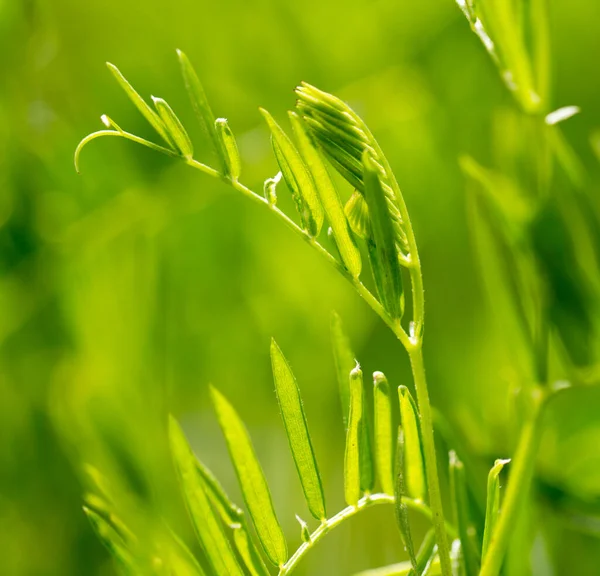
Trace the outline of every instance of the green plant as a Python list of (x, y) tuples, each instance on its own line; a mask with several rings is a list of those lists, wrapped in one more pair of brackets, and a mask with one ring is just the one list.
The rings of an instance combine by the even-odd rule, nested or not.
[[(532, 480), (543, 411), (558, 390), (548, 362), (554, 350), (571, 382), (597, 381), (594, 303), (587, 295), (599, 287), (597, 275), (582, 276), (581, 267), (596, 257), (591, 239), (582, 249), (572, 248), (569, 230), (581, 223), (580, 207), (573, 209), (565, 197), (556, 198), (551, 191), (552, 164), (556, 161), (576, 186), (581, 178), (577, 162), (555, 125), (574, 111), (570, 108), (548, 113), (547, 33), (543, 0), (530, 3), (531, 13), (517, 17), (513, 1), (493, 3), (458, 2), (493, 59), (541, 145), (533, 151), (535, 169), (514, 179), (484, 168), (469, 156), (461, 159), (462, 168), (475, 184), (471, 200), (476, 226), (502, 257), (490, 263), (487, 252), (483, 259), (484, 275), (508, 283), (501, 312), (517, 317), (528, 363), (520, 396), (523, 421), (511, 464), (510, 483), (501, 504), (499, 474), (509, 460), (497, 460), (489, 473), (483, 523), (475, 517), (465, 455), (451, 451), (449, 462), (451, 500), (455, 526), (444, 518), (434, 438), (434, 415), (429, 399), (422, 352), (425, 325), (423, 278), (414, 232), (401, 191), (385, 155), (364, 121), (342, 100), (305, 83), (296, 89), (296, 109), (289, 115), (295, 139), (290, 138), (266, 109), (261, 111), (267, 123), (280, 173), (266, 180), (262, 196), (241, 183), (241, 163), (235, 139), (226, 119), (215, 119), (199, 79), (183, 52), (177, 52), (193, 107), (211, 142), (217, 159), (217, 169), (196, 161), (186, 129), (166, 102), (155, 97), (153, 110), (112, 64), (109, 69), (164, 142), (160, 145), (125, 131), (106, 115), (101, 118), (107, 128), (83, 138), (74, 155), (77, 168), (82, 147), (100, 136), (119, 136), (159, 151), (224, 182), (273, 213), (344, 276), (397, 337), (409, 356), (417, 397), (416, 404), (405, 386), (398, 390), (402, 425), (397, 436), (392, 428), (390, 387), (383, 373), (374, 373), (374, 415), (365, 411), (363, 378), (337, 316), (332, 321), (332, 334), (346, 434), (344, 491), (348, 507), (328, 517), (318, 468), (297, 384), (281, 351), (273, 341), (271, 352), (277, 395), (290, 446), (310, 512), (320, 524), (313, 531), (299, 518), (304, 544), (290, 554), (247, 431), (230, 403), (214, 388), (212, 399), (262, 552), (282, 575), (291, 573), (307, 552), (336, 526), (363, 509), (381, 503), (394, 504), (398, 525), (410, 562), (379, 569), (378, 574), (456, 574), (494, 576), (500, 573), (514, 523)], [(120, 519), (110, 496), (97, 489), (87, 502), (88, 515), (127, 573), (188, 574), (268, 574), (242, 510), (232, 503), (212, 474), (194, 458), (178, 425), (171, 419), (169, 440), (186, 503), (204, 554), (201, 564), (168, 529), (150, 537), (150, 544), (142, 547)], [(408, 518), (408, 507), (430, 518), (433, 527), (416, 550)], [(282, 179), (294, 199), (299, 224), (277, 207), (278, 186)], [(344, 207), (327, 169), (329, 165), (355, 189)], [(327, 219), (331, 251), (317, 240)], [(369, 264), (371, 290), (364, 282), (364, 256)], [(441, 431), (450, 428), (439, 414)], [(411, 285), (408, 298), (403, 291), (407, 279)], [(557, 229), (562, 236), (552, 241)], [(498, 262), (508, 263), (498, 271)], [(411, 313), (405, 315), (406, 300)]]

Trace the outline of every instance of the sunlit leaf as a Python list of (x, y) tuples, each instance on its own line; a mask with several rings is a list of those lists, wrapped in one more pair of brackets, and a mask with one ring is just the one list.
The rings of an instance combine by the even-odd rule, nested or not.
[(172, 140), (185, 158), (190, 159), (193, 157), (193, 145), (183, 125), (167, 102), (163, 98), (152, 97), (152, 99), (161, 119), (169, 134)]
[(243, 573), (211, 505), (204, 486), (200, 480), (196, 460), (179, 425), (174, 418), (170, 416), (169, 425), (169, 438), (172, 455), (179, 477), (188, 510), (203, 550), (214, 569), (220, 574), (242, 575)]
[(412, 497), (419, 500), (425, 501), (426, 493), (426, 485), (423, 458), (421, 447), (420, 432), (418, 422), (418, 414), (415, 402), (406, 386), (401, 386), (398, 388), (401, 424), (403, 429), (405, 446), (405, 454), (404, 456), (407, 494)]
[(350, 373), (349, 378), (350, 406), (346, 441), (344, 465), (344, 478), (345, 498), (348, 505), (356, 506), (360, 497), (361, 487), (361, 424), (363, 413), (363, 383), (362, 372), (357, 365)]
[(107, 66), (112, 74), (131, 100), (141, 113), (156, 131), (165, 141), (170, 147), (174, 147), (173, 141), (169, 134), (168, 130), (160, 116), (152, 109), (127, 80), (116, 66), (108, 62)]
[(267, 556), (274, 565), (279, 566), (287, 560), (287, 544), (273, 506), (271, 495), (264, 474), (255, 454), (254, 448), (244, 425), (236, 412), (231, 405), (219, 391), (211, 386), (211, 394), (215, 408), (240, 485), (246, 505), (250, 513), (258, 536)]
[(218, 138), (223, 150), (229, 176), (235, 181), (239, 179), (241, 172), (241, 161), (235, 137), (229, 126), (227, 119), (223, 118), (218, 118), (215, 122), (216, 129)]
[(313, 236), (318, 236), (322, 226), (324, 217), (324, 211), (317, 193), (312, 176), (299, 152), (288, 136), (274, 119), (267, 110), (261, 109), (263, 115), (271, 132), (273, 145), (276, 158), (284, 178), (292, 194), (304, 228)]
[(394, 494), (393, 463), (394, 459), (394, 441), (391, 406), (390, 391), (387, 379), (382, 372), (377, 372), (373, 373), (374, 387), (375, 443), (375, 451), (377, 467), (377, 475), (383, 492), (390, 494)]
[(276, 342), (272, 339), (271, 348), (271, 360), (276, 392), (288, 439), (309, 510), (316, 519), (323, 520), (326, 516), (325, 503), (322, 485), (303, 407), (302, 401), (296, 380), (287, 361)]
[(500, 506), (500, 474), (504, 466), (511, 461), (508, 459), (498, 459), (495, 462), (488, 475), (487, 488), (487, 500), (485, 522), (483, 537), (482, 558), (484, 558), (489, 547), (490, 542), (498, 517)]

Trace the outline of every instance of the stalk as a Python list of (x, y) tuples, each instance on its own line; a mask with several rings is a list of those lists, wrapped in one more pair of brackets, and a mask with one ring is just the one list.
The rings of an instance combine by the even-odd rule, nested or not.
[(515, 453), (512, 459), (512, 470), (510, 474), (505, 497), (500, 510), (500, 515), (494, 531), (491, 537), (488, 551), (483, 561), (480, 576), (495, 576), (499, 574), (508, 545), (513, 525), (523, 498), (527, 492), (530, 486), (535, 463), (535, 458), (541, 435), (541, 418), (545, 398), (541, 390), (537, 389), (534, 393), (535, 394), (532, 411), (522, 430)]
[[(292, 573), (306, 553), (326, 535), (334, 528), (363, 510), (379, 504), (395, 504), (395, 497), (387, 494), (377, 494), (367, 495), (360, 499), (356, 506), (348, 506), (329, 519), (323, 521), (317, 529), (310, 534), (309, 540), (300, 546), (296, 551), (279, 570), (278, 576), (286, 576)], [(431, 510), (425, 503), (409, 498), (403, 498), (403, 500), (409, 508), (419, 512), (429, 519), (433, 521), (433, 515)], [(456, 531), (451, 525), (445, 525), (444, 530), (452, 537), (456, 536)]]
[(422, 344), (420, 340), (417, 344), (408, 350), (417, 396), (419, 410), (421, 433), (430, 506), (432, 513), (432, 522), (435, 530), (439, 557), (443, 575), (452, 576), (452, 571), (450, 557), (450, 550), (446, 532), (437, 465), (434, 438), (432, 414), (422, 355)]

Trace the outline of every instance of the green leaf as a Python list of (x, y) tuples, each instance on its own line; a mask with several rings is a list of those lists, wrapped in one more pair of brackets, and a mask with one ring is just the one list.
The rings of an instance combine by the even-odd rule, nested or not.
[(196, 460), (179, 425), (174, 418), (170, 416), (169, 423), (169, 439), (172, 454), (191, 519), (203, 549), (211, 565), (218, 574), (229, 574), (242, 576), (242, 571), (211, 505), (203, 483), (200, 479)]
[(388, 200), (382, 186), (380, 179), (380, 173), (373, 163), (370, 155), (366, 150), (363, 156), (365, 191), (365, 196), (369, 211), (372, 231), (378, 257), (377, 262), (373, 265), (381, 267), (380, 274), (383, 279), (382, 288), (383, 305), (393, 318), (402, 318), (404, 299), (402, 285), (401, 268), (396, 243), (396, 235), (393, 218), (390, 212)]
[(369, 213), (368, 207), (364, 197), (361, 193), (356, 190), (345, 204), (344, 209), (349, 225), (352, 230), (359, 238), (364, 239), (370, 237), (371, 231)]
[(345, 331), (340, 317), (337, 312), (333, 311), (331, 317), (331, 331), (333, 354), (340, 396), (344, 429), (346, 431), (348, 427), (348, 421), (350, 406), (349, 374), (356, 364), (355, 356), (351, 348), (349, 339)]
[(196, 460), (197, 469), (211, 503), (223, 521), (232, 531), (234, 545), (239, 555), (252, 576), (266, 576), (268, 572), (255, 545), (250, 536), (250, 532), (243, 512), (229, 497), (214, 475), (201, 461)]
[(202, 85), (194, 69), (186, 55), (181, 50), (177, 50), (178, 57), (184, 82), (193, 108), (201, 125), (208, 134), (214, 149), (218, 156), (221, 164), (222, 171), (226, 170), (226, 159), (215, 126), (215, 119)]
[(324, 214), (312, 177), (300, 154), (292, 142), (267, 110), (260, 108), (271, 132), (275, 155), (286, 182), (291, 191), (303, 225), (310, 235), (316, 237), (319, 233), (323, 224)]
[(126, 79), (116, 66), (107, 61), (106, 65), (117, 81), (137, 108), (150, 124), (172, 149), (174, 146), (173, 142), (169, 134), (169, 132), (163, 121), (157, 113), (151, 108)]
[(406, 385), (398, 387), (401, 423), (404, 432), (405, 444), (405, 455), (404, 459), (406, 466), (405, 470), (407, 494), (413, 498), (418, 500), (425, 501), (426, 495), (426, 485), (423, 458), (421, 447), (420, 432), (418, 422), (418, 412), (414, 401)]
[(345, 449), (344, 470), (345, 498), (348, 505), (352, 506), (356, 506), (360, 498), (361, 484), (361, 424), (363, 412), (363, 385), (362, 372), (357, 364), (356, 366), (350, 373), (349, 381), (350, 399), (350, 407)]
[(510, 462), (510, 459), (497, 459), (495, 462), (488, 475), (487, 488), (487, 500), (485, 521), (483, 538), (482, 559), (486, 559), (485, 558), (498, 517), (500, 506), (500, 474), (504, 466)]
[(193, 156), (193, 145), (183, 125), (167, 102), (163, 99), (152, 96), (154, 104), (172, 140), (183, 156), (190, 160)]
[(256, 457), (252, 443), (245, 427), (235, 410), (222, 394), (211, 386), (211, 394), (220, 425), (224, 435), (233, 465), (235, 469), (246, 504), (251, 516), (258, 536), (268, 558), (275, 566), (280, 566), (287, 560), (287, 545), (280, 525), (276, 516), (268, 486), (262, 469)]
[(375, 439), (375, 448), (377, 468), (377, 473), (383, 492), (389, 494), (394, 494), (393, 463), (394, 456), (393, 453), (394, 445), (392, 427), (392, 419), (391, 404), (388, 380), (382, 372), (376, 372), (373, 374), (374, 386)]
[(314, 180), (318, 194), (328, 220), (331, 226), (342, 261), (354, 278), (360, 275), (362, 265), (359, 251), (350, 233), (347, 220), (337, 191), (328, 173), (324, 163), (311, 137), (307, 132), (303, 123), (296, 113), (290, 113), (293, 128), (297, 137), (304, 160), (308, 166)]
[(215, 122), (218, 137), (223, 149), (227, 167), (227, 172), (233, 181), (237, 181), (239, 179), (241, 172), (241, 161), (235, 137), (229, 126), (227, 119), (223, 118), (218, 118)]
[(371, 433), (372, 421), (370, 415), (366, 408), (365, 392), (363, 383), (363, 414), (359, 424), (360, 434), (360, 478), (361, 476), (360, 485), (361, 491), (365, 493), (370, 493), (373, 491), (375, 479), (375, 467), (373, 459), (372, 438), (372, 431)]
[(170, 531), (171, 541), (167, 544), (169, 567), (174, 575), (179, 576), (205, 576), (205, 573), (195, 557), (181, 539), (174, 532)]
[(326, 519), (325, 503), (322, 485), (303, 407), (302, 401), (296, 380), (288, 363), (278, 345), (272, 339), (271, 346), (271, 359), (277, 397), (290, 446), (309, 510), (316, 519), (322, 520)]
[(310, 531), (308, 525), (300, 516), (296, 514), (296, 518), (300, 525), (301, 529), (301, 538), (303, 542), (308, 543), (311, 541), (311, 536)]
[(84, 506), (83, 509), (93, 528), (98, 537), (117, 561), (124, 572), (129, 575), (133, 576), (139, 574), (139, 567), (122, 537), (109, 522), (108, 522), (100, 515), (94, 511)]
[(398, 527), (412, 566), (414, 570), (418, 573), (418, 565), (415, 553), (411, 530), (408, 517), (408, 509), (406, 504), (403, 499), (407, 496), (405, 475), (407, 470), (406, 453), (406, 438), (403, 428), (399, 427), (398, 432), (398, 436), (396, 448), (395, 473), (396, 478), (394, 494), (395, 498), (395, 515)]
[(462, 556), (465, 572), (465, 576), (476, 576), (479, 572), (480, 559), (478, 558), (470, 535), (473, 530), (471, 523), (464, 467), (454, 451), (451, 451), (449, 458), (450, 484), (454, 514), (456, 520), (461, 543), (462, 552)]

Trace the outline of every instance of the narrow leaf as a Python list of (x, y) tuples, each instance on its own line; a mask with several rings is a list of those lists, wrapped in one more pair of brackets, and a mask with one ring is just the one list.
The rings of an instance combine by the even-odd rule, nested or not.
[(280, 566), (287, 560), (287, 545), (280, 525), (276, 516), (268, 486), (262, 469), (256, 457), (252, 442), (244, 425), (235, 410), (222, 394), (214, 388), (210, 390), (215, 408), (241, 488), (246, 504), (251, 516), (258, 536), (268, 558), (275, 566)]
[(340, 317), (337, 312), (333, 311), (331, 317), (331, 331), (333, 354), (341, 402), (344, 427), (345, 432), (347, 430), (350, 405), (349, 375), (356, 363), (349, 339), (345, 331)]
[(405, 433), (403, 429), (399, 426), (396, 450), (395, 471), (396, 478), (394, 496), (395, 494), (395, 514), (398, 527), (412, 566), (414, 570), (418, 573), (418, 566), (408, 516), (408, 509), (406, 504), (403, 499), (407, 496), (405, 475), (407, 470)]
[(133, 556), (127, 547), (123, 539), (110, 523), (106, 521), (103, 517), (87, 507), (82, 507), (95, 532), (99, 538), (119, 564), (123, 571), (127, 574), (133, 576), (138, 573), (139, 567)]
[(201, 125), (209, 135), (212, 145), (220, 160), (222, 171), (226, 166), (226, 160), (215, 127), (215, 119), (202, 85), (194, 69), (186, 55), (181, 50), (177, 50), (178, 57), (184, 82), (193, 108)]
[(359, 424), (360, 436), (360, 488), (363, 493), (372, 493), (375, 481), (375, 467), (373, 459), (372, 436), (371, 427), (372, 429), (372, 421), (370, 413), (366, 408), (365, 392), (363, 383), (363, 413)]
[(260, 109), (271, 131), (275, 154), (285, 180), (293, 195), (304, 227), (313, 236), (317, 237), (322, 227), (324, 216), (323, 208), (316, 191), (312, 176), (309, 172), (300, 154), (292, 142), (268, 111)]
[(360, 497), (361, 483), (361, 476), (360, 472), (361, 464), (361, 457), (360, 453), (361, 443), (361, 423), (363, 411), (363, 385), (362, 372), (357, 364), (356, 366), (350, 373), (349, 381), (350, 399), (350, 406), (348, 426), (346, 440), (344, 467), (345, 497), (347, 504), (351, 506), (356, 506)]
[(318, 520), (324, 520), (326, 516), (325, 503), (322, 485), (303, 407), (302, 401), (296, 380), (288, 363), (278, 345), (272, 339), (271, 346), (271, 359), (277, 397), (291, 450), (310, 513)]
[(173, 142), (163, 121), (160, 117), (145, 101), (137, 92), (127, 80), (116, 66), (107, 61), (106, 65), (117, 81), (137, 108), (156, 131), (165, 141), (170, 147), (174, 147)]
[(482, 552), (482, 558), (484, 560), (491, 540), (496, 523), (498, 519), (500, 504), (500, 474), (504, 466), (510, 462), (510, 459), (498, 459), (490, 470), (487, 483), (487, 500)]
[(372, 230), (378, 256), (377, 265), (381, 266), (380, 274), (383, 278), (383, 305), (393, 318), (401, 318), (403, 311), (403, 295), (401, 270), (396, 243), (396, 230), (387, 199), (380, 180), (380, 173), (373, 163), (369, 153), (365, 152), (363, 156), (365, 191), (365, 196), (369, 211)]
[(229, 126), (227, 119), (223, 118), (219, 118), (215, 121), (215, 125), (218, 137), (223, 150), (227, 168), (227, 172), (233, 181), (237, 181), (239, 179), (241, 172), (241, 161), (235, 137)]
[(242, 571), (211, 505), (203, 484), (200, 480), (197, 468), (197, 462), (180, 427), (174, 418), (170, 416), (169, 425), (169, 438), (171, 451), (178, 474), (188, 510), (197, 535), (208, 560), (218, 574), (230, 574), (242, 576)]
[(377, 467), (377, 474), (383, 493), (394, 494), (393, 465), (393, 446), (392, 417), (389, 385), (386, 376), (381, 372), (377, 372), (373, 373), (374, 387), (375, 438), (375, 448)]
[(300, 516), (296, 514), (296, 518), (300, 525), (301, 529), (301, 537), (303, 542), (307, 543), (311, 541), (311, 537), (309, 528), (307, 524)]
[(471, 525), (464, 467), (454, 451), (451, 451), (449, 456), (450, 478), (450, 483), (454, 513), (461, 542), (462, 554), (465, 572), (465, 576), (476, 576), (479, 572), (480, 559), (478, 558), (474, 548), (472, 539), (470, 534), (473, 529)]
[(408, 495), (418, 500), (425, 501), (426, 493), (426, 485), (422, 452), (421, 449), (420, 434), (418, 422), (417, 409), (411, 394), (406, 386), (402, 386), (398, 387), (401, 423), (403, 428), (405, 440), (406, 486)]
[(351, 229), (360, 239), (366, 239), (370, 234), (370, 223), (368, 207), (363, 195), (359, 192), (356, 189), (344, 207), (344, 211)]
[(243, 511), (232, 501), (211, 471), (201, 462), (201, 461), (195, 460), (200, 479), (203, 484), (211, 503), (223, 521), (233, 531), (233, 541), (239, 555), (252, 576), (266, 576), (268, 572), (255, 545), (250, 536), (250, 532)]
[(193, 156), (193, 145), (183, 125), (167, 102), (163, 98), (152, 97), (155, 106), (172, 140), (183, 156), (190, 160)]
[(298, 139), (304, 159), (313, 177), (319, 197), (333, 232), (341, 259), (345, 266), (354, 277), (359, 277), (361, 269), (361, 262), (360, 253), (351, 235), (340, 198), (320, 154), (304, 124), (296, 114), (290, 113), (292, 124)]
[(183, 541), (172, 531), (169, 530), (172, 542), (168, 542), (168, 553), (169, 563), (174, 575), (179, 576), (205, 576), (205, 573), (195, 557)]

